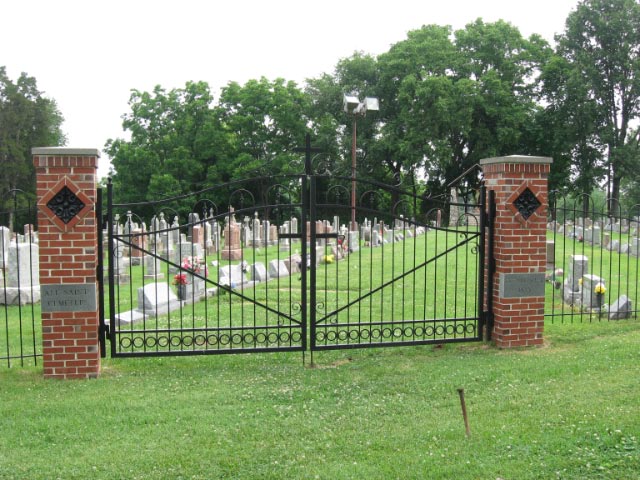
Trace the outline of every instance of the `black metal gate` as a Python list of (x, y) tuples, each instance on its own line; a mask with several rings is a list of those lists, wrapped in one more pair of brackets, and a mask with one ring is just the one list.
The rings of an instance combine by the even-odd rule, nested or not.
[(113, 356), (180, 355), (329, 349), (473, 341), (482, 340), (486, 315), (485, 278), (488, 226), (484, 188), (476, 205), (451, 203), (424, 209), (427, 199), (401, 188), (364, 180), (358, 180), (357, 229), (348, 228), (352, 207), (349, 201), (352, 178), (313, 174), (308, 155), (304, 175), (259, 177), (212, 187), (192, 195), (139, 204), (114, 204), (112, 186), (108, 187), (106, 218), (106, 285), (103, 329)]

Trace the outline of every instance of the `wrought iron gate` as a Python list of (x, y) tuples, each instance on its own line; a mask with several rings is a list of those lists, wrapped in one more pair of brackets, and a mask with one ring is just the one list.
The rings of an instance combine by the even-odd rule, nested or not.
[(169, 198), (150, 203), (114, 204), (112, 185), (107, 190), (105, 286), (104, 339), (109, 338), (111, 356), (181, 355), (281, 351), (297, 351), (472, 341), (482, 340), (487, 308), (484, 268), (489, 228), (484, 188), (476, 205), (449, 203), (423, 210), (427, 199), (397, 187), (358, 179), (357, 230), (345, 228), (351, 215), (350, 192), (351, 178), (312, 174), (308, 157), (303, 175), (261, 177), (216, 186), (189, 196)]

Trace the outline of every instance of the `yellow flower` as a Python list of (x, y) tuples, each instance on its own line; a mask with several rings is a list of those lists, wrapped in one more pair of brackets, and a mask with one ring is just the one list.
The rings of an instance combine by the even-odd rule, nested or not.
[(604, 284), (602, 283), (597, 283), (595, 286), (594, 290), (596, 294), (602, 294), (606, 293), (606, 288)]

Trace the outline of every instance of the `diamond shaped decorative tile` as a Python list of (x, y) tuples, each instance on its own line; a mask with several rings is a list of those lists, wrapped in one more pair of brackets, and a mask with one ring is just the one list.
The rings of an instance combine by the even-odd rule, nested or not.
[(533, 192), (529, 188), (525, 188), (518, 196), (513, 203), (516, 208), (521, 215), (526, 220), (542, 205)]
[(76, 225), (93, 210), (93, 202), (72, 180), (65, 176), (47, 193), (38, 201), (38, 205), (41, 212), (52, 221), (51, 222), (64, 232), (68, 232), (75, 228)]
[(47, 206), (64, 224), (68, 224), (86, 205), (65, 185), (47, 204)]

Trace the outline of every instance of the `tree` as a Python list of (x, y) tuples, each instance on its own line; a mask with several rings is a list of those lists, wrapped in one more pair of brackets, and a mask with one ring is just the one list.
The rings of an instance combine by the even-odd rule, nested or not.
[[(602, 159), (604, 155), (604, 146), (599, 138), (598, 105), (590, 100), (583, 79), (564, 58), (555, 54), (544, 67), (542, 77), (542, 91), (547, 105), (540, 119), (545, 125), (545, 135), (538, 141), (548, 144), (549, 153), (554, 159), (549, 180), (551, 190), (558, 190), (573, 194), (590, 194), (606, 174), (606, 169)], [(585, 212), (589, 209), (587, 196), (583, 196)]]
[[(562, 100), (566, 109), (576, 105), (589, 105), (590, 113), (593, 117), (585, 127), (580, 129), (581, 137), (577, 143), (578, 148), (589, 148), (592, 158), (596, 152), (605, 163), (610, 186), (610, 208), (616, 208), (620, 198), (621, 179), (626, 175), (638, 176), (639, 132), (633, 128), (640, 118), (640, 4), (635, 0), (585, 0), (568, 16), (564, 33), (557, 37), (557, 52), (566, 62), (569, 72), (568, 77), (581, 84), (581, 88), (570, 89)], [(587, 157), (585, 161), (593, 160)]]
[(197, 191), (203, 187), (207, 178), (207, 173), (227, 163), (231, 150), (229, 137), (213, 110), (213, 98), (206, 82), (188, 82), (184, 88), (167, 91), (160, 86), (156, 86), (152, 93), (133, 90), (129, 102), (131, 112), (123, 115), (123, 128), (131, 133), (131, 140), (109, 139), (104, 148), (112, 159), (114, 191), (118, 202), (137, 202), (158, 200), (162, 198)]
[(60, 146), (65, 144), (66, 140), (61, 130), (63, 119), (54, 100), (47, 98), (38, 90), (36, 79), (23, 72), (15, 83), (7, 76), (5, 67), (0, 67), (0, 171), (0, 210), (7, 210), (11, 208), (7, 194), (10, 190), (19, 189), (25, 192), (32, 203), (35, 198), (35, 172), (32, 162), (31, 148), (41, 146)]
[[(535, 83), (540, 66), (549, 53), (549, 46), (536, 34), (525, 40), (514, 26), (502, 21), (486, 24), (481, 19), (452, 34), (451, 28), (431, 25), (409, 33), (407, 40), (400, 42), (379, 58), (382, 94), (385, 107), (383, 114), (383, 141), (385, 162), (396, 169), (396, 174), (414, 175), (423, 168), (430, 188), (433, 193), (448, 193), (444, 188), (482, 158), (516, 153), (527, 154), (531, 143), (527, 136), (529, 123), (533, 121), (538, 110), (535, 100)], [(479, 182), (472, 177), (463, 188), (475, 188)]]
[[(303, 169), (300, 153), (296, 153), (296, 149), (303, 146), (308, 122), (308, 98), (297, 86), (295, 82), (278, 79), (271, 81), (263, 77), (259, 80), (251, 80), (242, 86), (235, 82), (229, 83), (222, 91), (216, 114), (233, 140), (233, 153), (223, 175), (226, 180), (270, 176), (289, 173), (301, 173)], [(263, 182), (251, 192), (262, 202), (267, 203), (267, 184)]]

